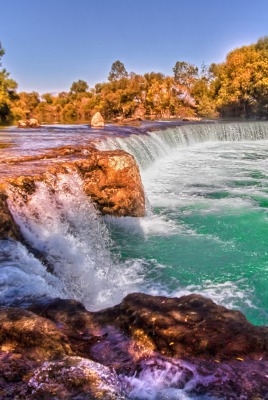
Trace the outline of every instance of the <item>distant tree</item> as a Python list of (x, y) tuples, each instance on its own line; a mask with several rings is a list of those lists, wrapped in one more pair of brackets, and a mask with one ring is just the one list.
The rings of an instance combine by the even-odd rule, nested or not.
[(112, 64), (110, 72), (108, 76), (108, 79), (110, 82), (115, 81), (128, 76), (128, 72), (126, 70), (124, 65), (121, 61), (117, 60)]
[(192, 64), (182, 61), (177, 61), (173, 69), (175, 82), (188, 88), (191, 88), (198, 76), (198, 67), (197, 67)]
[(78, 80), (77, 82), (73, 82), (73, 83), (70, 89), (70, 92), (75, 94), (80, 93), (86, 93), (89, 88), (88, 83), (83, 80)]
[[(11, 102), (15, 99), (16, 95), (15, 91), (17, 87), (17, 83), (12, 79), (9, 78), (9, 74), (4, 68), (0, 69), (0, 122), (5, 121), (12, 118), (11, 106)], [(2, 66), (1, 61), (1, 59), (5, 53), (5, 52), (0, 41), (0, 67)]]
[(2, 44), (0, 41), (0, 67), (2, 64), (1, 63), (1, 59), (5, 53), (5, 51), (2, 46)]
[(53, 102), (53, 97), (51, 93), (44, 93), (41, 97), (47, 104), (51, 105)]
[(28, 117), (33, 117), (35, 108), (37, 107), (40, 102), (39, 93), (34, 91), (29, 93), (27, 92), (20, 92), (18, 95), (18, 99), (15, 104), (17, 105), (15, 106), (19, 108), (24, 111), (22, 116), (23, 118)]

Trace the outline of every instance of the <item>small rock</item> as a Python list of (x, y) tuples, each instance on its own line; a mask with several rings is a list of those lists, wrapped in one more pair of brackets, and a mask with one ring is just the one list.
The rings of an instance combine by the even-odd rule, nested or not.
[(105, 123), (104, 125), (104, 120), (101, 114), (99, 113), (101, 112), (96, 112), (98, 113), (95, 113), (91, 120), (91, 126), (94, 127), (104, 127)]
[(20, 128), (39, 128), (40, 126), (40, 125), (37, 119), (31, 118), (32, 119), (20, 120), (19, 119), (17, 126)]

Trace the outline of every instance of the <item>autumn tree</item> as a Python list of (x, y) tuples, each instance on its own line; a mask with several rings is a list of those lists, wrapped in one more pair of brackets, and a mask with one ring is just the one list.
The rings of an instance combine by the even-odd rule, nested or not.
[(174, 77), (175, 82), (190, 89), (192, 87), (198, 76), (198, 67), (197, 67), (192, 64), (188, 63), (184, 61), (177, 61), (173, 69)]
[(223, 116), (242, 116), (247, 117), (251, 115), (256, 114), (260, 116), (268, 114), (268, 38), (262, 38), (255, 44), (239, 48), (232, 51), (228, 54), (224, 63), (211, 65), (211, 71), (215, 78), (213, 82), (214, 97), (218, 108)]

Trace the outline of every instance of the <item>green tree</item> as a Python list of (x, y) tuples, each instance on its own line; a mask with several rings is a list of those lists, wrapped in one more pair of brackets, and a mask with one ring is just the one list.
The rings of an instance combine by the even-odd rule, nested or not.
[(17, 84), (14, 80), (9, 78), (9, 73), (3, 68), (1, 68), (2, 66), (1, 60), (5, 53), (4, 49), (0, 41), (0, 96), (0, 122), (3, 122), (11, 119), (12, 117), (11, 104), (12, 106), (12, 100), (14, 100), (16, 96), (16, 92)]
[(117, 60), (112, 64), (110, 72), (108, 76), (108, 79), (110, 82), (115, 81), (128, 76), (128, 74), (123, 63), (121, 61)]
[(80, 93), (84, 93), (88, 91), (89, 87), (87, 83), (83, 80), (78, 80), (77, 82), (73, 82), (73, 83), (70, 89), (70, 92), (76, 94)]

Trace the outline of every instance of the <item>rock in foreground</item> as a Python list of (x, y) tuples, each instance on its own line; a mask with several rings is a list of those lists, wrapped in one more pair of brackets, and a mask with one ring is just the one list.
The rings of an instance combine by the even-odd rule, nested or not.
[(156, 297), (138, 293), (129, 295), (117, 306), (98, 312), (88, 312), (80, 302), (57, 299), (31, 306), (29, 311), (19, 309), (2, 308), (0, 315), (1, 322), (0, 349), (0, 392), (3, 399), (15, 398), (22, 399), (121, 399), (138, 398), (139, 389), (144, 386), (144, 393), (156, 393), (154, 398), (163, 398), (171, 400), (178, 398), (178, 391), (182, 390), (189, 395), (208, 395), (220, 399), (266, 399), (268, 391), (268, 328), (252, 326), (240, 312), (228, 310), (199, 295), (192, 295), (176, 298)]

